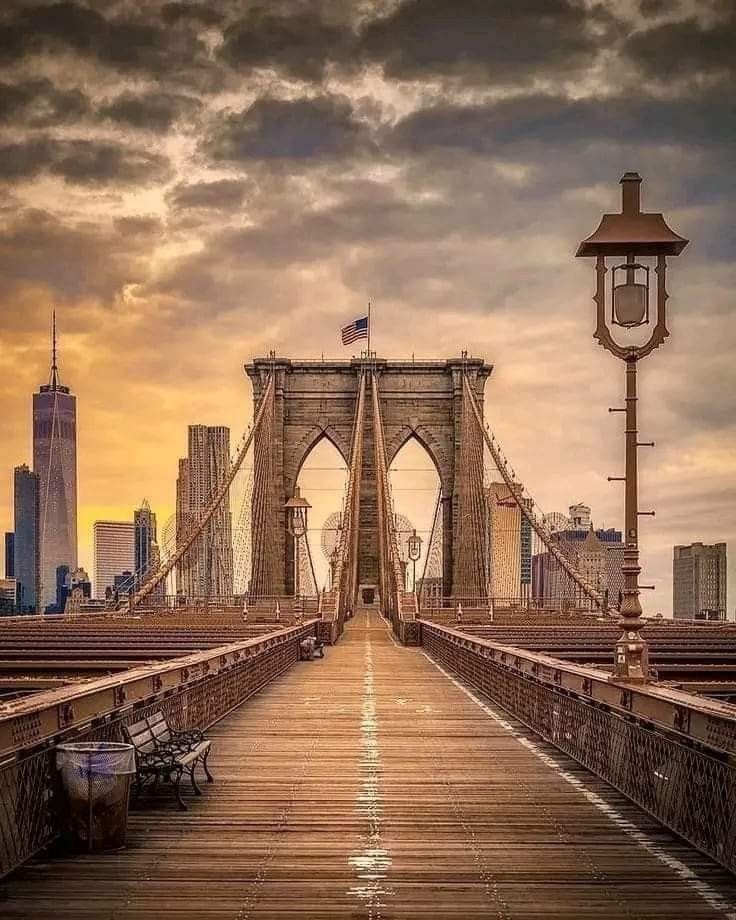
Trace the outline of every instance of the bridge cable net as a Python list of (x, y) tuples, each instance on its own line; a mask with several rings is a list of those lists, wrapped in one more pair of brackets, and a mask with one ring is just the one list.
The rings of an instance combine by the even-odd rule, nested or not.
[[(270, 374), (253, 421), (244, 434), (232, 458), (226, 464), (222, 464), (221, 453), (209, 446), (205, 469), (209, 468), (211, 490), (201, 510), (192, 511), (185, 507), (178, 507), (174, 534), (164, 534), (160, 563), (154, 571), (135, 573), (132, 579), (135, 588), (124, 601), (113, 601), (115, 606), (126, 606), (132, 611), (148, 599), (159, 609), (172, 599), (174, 605), (238, 604), (247, 591), (257, 589), (257, 579), (262, 573), (251, 571), (251, 560), (258, 558), (256, 540), (268, 539), (269, 528), (264, 526), (273, 516), (274, 498), (269, 494), (270, 502), (258, 501), (260, 491), (254, 488), (254, 482), (267, 482), (267, 492), (272, 493), (272, 476), (267, 475), (274, 459), (271, 449), (274, 413), (274, 375)], [(244, 461), (255, 441), (252, 469), (244, 468)], [(167, 589), (173, 580), (175, 590), (174, 599)], [(232, 509), (233, 505), (236, 509), (234, 528)]]
[(424, 560), (424, 564), (419, 582), (419, 588), (414, 590), (418, 593), (418, 603), (420, 608), (433, 601), (438, 602), (443, 598), (442, 574), (443, 570), (442, 560), (443, 544), (442, 517), (442, 487), (438, 486), (428, 545)]
[(405, 577), (399, 550), (397, 532), (397, 518), (395, 513), (388, 470), (386, 447), (380, 407), (377, 375), (371, 371), (371, 382), (375, 462), (377, 497), (380, 593), (384, 614), (388, 614), (396, 629), (399, 621), (416, 620), (418, 609), (415, 590), (408, 592), (405, 587)]
[(318, 597), (319, 591), (309, 539), (306, 533), (303, 539), (297, 540), (296, 557), (297, 555), (296, 564), (298, 571), (298, 578), (299, 592), (300, 596)]
[[(482, 461), (483, 488), (487, 518), (485, 556), (488, 561), (488, 596), (490, 605), (587, 612), (613, 615), (614, 611), (604, 587), (605, 573), (594, 559), (605, 560), (605, 556), (587, 553), (584, 546), (578, 551), (563, 534), (552, 532), (545, 516), (516, 475), (493, 433), (485, 423), (469, 378), (463, 374), (464, 410), (487, 450), (489, 462)], [(521, 581), (520, 591), (503, 590), (504, 586), (518, 586)], [(513, 509), (515, 519), (504, 513), (503, 508)], [(476, 459), (474, 449), (471, 464), (475, 474)], [(532, 579), (532, 567), (536, 567), (538, 578)], [(510, 538), (513, 532), (519, 545)]]
[(336, 550), (331, 590), (323, 592), (320, 598), (320, 610), (322, 619), (336, 623), (338, 631), (342, 631), (345, 619), (352, 614), (357, 590), (360, 493), (363, 447), (363, 424), (365, 408), (366, 376), (363, 372), (360, 377), (351, 440), (350, 463)]

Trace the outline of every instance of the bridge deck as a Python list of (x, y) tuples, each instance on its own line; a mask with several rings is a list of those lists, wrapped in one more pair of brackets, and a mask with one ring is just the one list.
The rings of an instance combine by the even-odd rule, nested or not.
[[(183, 815), (166, 798), (132, 814), (129, 847), (124, 853), (37, 861), (9, 880), (2, 917), (113, 920), (238, 918), (559, 918), (720, 918), (735, 886), (709, 862), (675, 841), (604, 785), (512, 724), (480, 707), (417, 649), (397, 648), (377, 614), (359, 614), (324, 661), (300, 664), (216, 727), (213, 763), (217, 783)], [(699, 894), (686, 866), (710, 881), (705, 897)]]

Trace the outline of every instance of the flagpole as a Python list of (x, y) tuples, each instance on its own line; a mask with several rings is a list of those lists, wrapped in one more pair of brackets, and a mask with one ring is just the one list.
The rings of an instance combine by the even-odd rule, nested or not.
[(370, 361), (371, 355), (371, 302), (369, 299), (368, 304), (368, 357)]

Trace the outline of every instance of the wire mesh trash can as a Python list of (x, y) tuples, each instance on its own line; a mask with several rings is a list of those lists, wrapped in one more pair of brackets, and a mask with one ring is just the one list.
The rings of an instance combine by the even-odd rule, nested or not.
[(68, 828), (84, 848), (91, 852), (120, 849), (125, 846), (131, 777), (135, 772), (135, 757), (133, 745), (109, 742), (63, 743), (56, 748), (56, 763), (61, 775), (61, 783), (65, 799)]

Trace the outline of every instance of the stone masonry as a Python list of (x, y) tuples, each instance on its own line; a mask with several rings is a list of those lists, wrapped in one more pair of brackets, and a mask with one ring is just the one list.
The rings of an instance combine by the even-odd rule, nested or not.
[[(372, 366), (377, 372), (381, 411), (389, 465), (403, 445), (413, 436), (426, 449), (434, 464), (441, 482), (443, 534), (443, 574), (445, 595), (452, 594), (453, 550), (457, 528), (457, 506), (462, 410), (462, 373), (464, 367), (482, 404), (485, 384), (493, 369), (480, 358), (460, 358), (444, 360), (415, 360), (357, 359), (338, 361), (296, 361), (274, 357), (256, 359), (244, 368), (253, 385), (255, 403), (259, 401), (271, 369), (276, 375), (274, 432), (272, 450), (277, 541), (268, 551), (276, 554), (272, 594), (294, 593), (293, 548), (283, 509), (286, 500), (293, 495), (301, 467), (316, 444), (327, 437), (349, 466), (359, 375), (365, 366)], [(359, 584), (377, 584), (378, 541), (376, 523), (374, 444), (369, 397), (366, 404), (361, 490)], [(266, 485), (254, 482), (254, 502), (257, 492)]]

